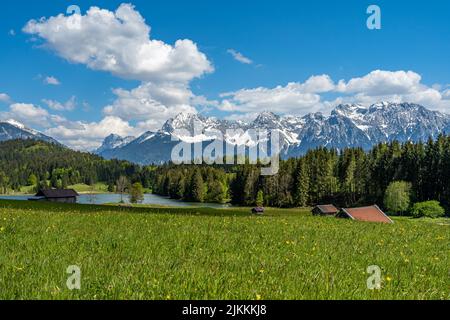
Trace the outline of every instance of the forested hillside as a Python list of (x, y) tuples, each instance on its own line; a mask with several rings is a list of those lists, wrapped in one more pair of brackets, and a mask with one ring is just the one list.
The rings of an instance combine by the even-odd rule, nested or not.
[(334, 203), (341, 206), (376, 203), (382, 206), (385, 190), (392, 181), (405, 181), (411, 184), (412, 201), (437, 200), (448, 207), (450, 203), (450, 137), (441, 136), (435, 141), (431, 140), (426, 143), (409, 143), (402, 144), (395, 142), (388, 144), (379, 144), (368, 153), (359, 148), (347, 149), (340, 152), (323, 148), (312, 150), (302, 157), (282, 161), (279, 175), (266, 177), (260, 176), (260, 167), (252, 165), (228, 166), (180, 166), (168, 165), (157, 168), (154, 190), (158, 194), (191, 201), (225, 201), (229, 198), (232, 203), (240, 205), (255, 205), (258, 193), (263, 194), (265, 205), (279, 207), (310, 206), (320, 203)]
[(151, 167), (142, 168), (141, 166), (124, 161), (106, 160), (98, 156), (89, 153), (77, 152), (59, 145), (33, 140), (13, 140), (0, 143), (0, 188), (2, 193), (9, 189), (18, 190), (23, 186), (27, 186), (42, 183), (46, 184), (50, 187), (64, 187), (78, 183), (93, 184), (100, 181), (113, 185), (121, 175), (126, 176), (133, 182), (140, 182), (145, 186), (149, 186), (151, 179)]
[(320, 148), (310, 151), (303, 157), (281, 161), (279, 175), (262, 177), (259, 165), (201, 165), (197, 166), (168, 164), (157, 167), (144, 167), (124, 161), (107, 160), (92, 154), (74, 151), (61, 146), (44, 142), (28, 140), (17, 140), (0, 143), (0, 191), (4, 192), (9, 189), (18, 190), (23, 186), (38, 185), (45, 184), (49, 187), (65, 187), (79, 183), (91, 185), (97, 182), (103, 182), (113, 186), (120, 176), (125, 176), (130, 183), (139, 182), (145, 187), (150, 187), (157, 194), (187, 201), (200, 202), (230, 202), (237, 205), (253, 205), (262, 201), (265, 206), (282, 207), (310, 206), (320, 203), (333, 203), (340, 206), (350, 206), (376, 203), (382, 205), (386, 189), (392, 181), (405, 181), (411, 185), (411, 197), (413, 202), (436, 200), (448, 208), (450, 204), (450, 136), (441, 136), (434, 141), (430, 140), (426, 143), (401, 143), (379, 144), (368, 153), (359, 148), (346, 149), (341, 152), (332, 149)]

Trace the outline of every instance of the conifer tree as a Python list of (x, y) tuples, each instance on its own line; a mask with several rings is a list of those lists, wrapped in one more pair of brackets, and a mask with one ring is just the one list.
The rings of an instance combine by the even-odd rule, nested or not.
[(256, 204), (259, 208), (260, 207), (264, 206), (264, 194), (262, 190), (259, 190), (257, 194), (256, 201), (255, 205)]
[(308, 167), (307, 163), (305, 159), (300, 159), (299, 161), (296, 186), (297, 186), (296, 194), (295, 199), (296, 197), (296, 206), (300, 207), (304, 207), (308, 206), (310, 197), (309, 196), (310, 184), (310, 180)]
[(191, 195), (190, 199), (188, 200), (195, 202), (202, 202), (204, 201), (205, 193), (205, 188), (203, 179), (201, 173), (199, 169), (197, 169), (192, 176), (190, 189)]

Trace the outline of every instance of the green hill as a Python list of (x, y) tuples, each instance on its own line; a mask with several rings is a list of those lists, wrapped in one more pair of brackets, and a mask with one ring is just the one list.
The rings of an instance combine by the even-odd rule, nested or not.
[(148, 186), (151, 179), (151, 170), (126, 161), (106, 160), (99, 156), (84, 152), (75, 151), (63, 146), (40, 141), (28, 140), (13, 140), (0, 143), (0, 189), (4, 192), (9, 189), (17, 191), (34, 189), (31, 187), (39, 182), (45, 183), (52, 187), (64, 187), (81, 184), (94, 185), (98, 182), (109, 184), (113, 183), (122, 175), (127, 176), (129, 180), (141, 182), (144, 186)]

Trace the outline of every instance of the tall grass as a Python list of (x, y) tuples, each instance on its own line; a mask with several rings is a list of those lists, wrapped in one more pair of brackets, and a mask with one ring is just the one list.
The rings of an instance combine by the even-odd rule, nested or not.
[[(272, 209), (263, 217), (249, 216), (248, 209), (166, 208), (128, 208), (0, 201), (0, 299), (449, 299), (449, 264), (450, 226), (445, 223), (400, 218), (392, 225), (361, 223), (331, 218), (312, 217), (307, 211)], [(69, 291), (66, 286), (66, 268), (71, 265), (78, 265), (82, 272), (82, 290)], [(380, 290), (368, 290), (366, 282), (369, 275), (365, 271), (369, 265), (378, 265), (382, 270), (382, 286)]]

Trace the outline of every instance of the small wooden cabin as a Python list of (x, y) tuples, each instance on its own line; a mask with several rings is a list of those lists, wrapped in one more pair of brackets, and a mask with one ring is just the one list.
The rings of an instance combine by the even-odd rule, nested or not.
[(330, 204), (331, 205), (317, 205), (317, 206), (313, 208), (312, 213), (315, 215), (322, 215), (326, 216), (331, 215), (336, 215), (339, 211), (335, 206)]
[(262, 215), (264, 214), (265, 210), (263, 207), (256, 207), (252, 209), (252, 212), (253, 214)]
[(359, 221), (371, 222), (386, 223), (390, 224), (394, 222), (376, 205), (371, 206), (355, 208), (343, 208), (336, 217), (341, 218), (346, 218)]
[(49, 189), (47, 190), (42, 190), (37, 193), (34, 197), (29, 199), (29, 200), (34, 201), (46, 201), (64, 203), (75, 203), (77, 202), (77, 198), (79, 195), (75, 190), (71, 189)]

